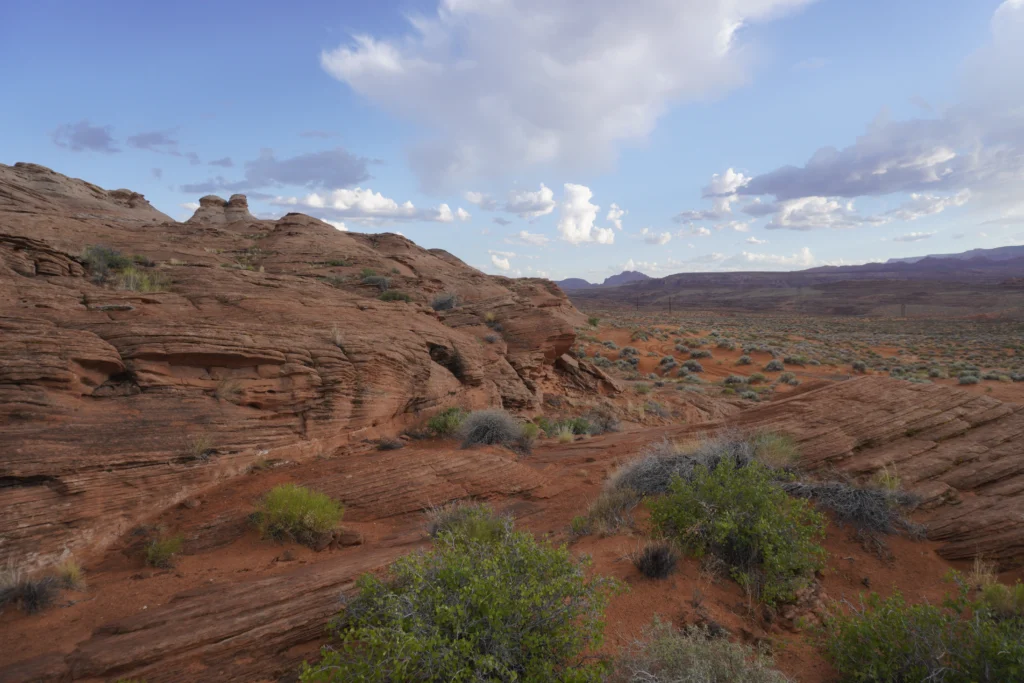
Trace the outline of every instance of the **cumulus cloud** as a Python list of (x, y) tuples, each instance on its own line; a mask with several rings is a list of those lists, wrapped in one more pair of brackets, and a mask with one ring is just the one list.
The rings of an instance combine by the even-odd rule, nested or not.
[(314, 192), (302, 197), (277, 197), (270, 202), (276, 206), (300, 208), (319, 218), (346, 219), (363, 223), (378, 224), (401, 221), (452, 222), (457, 219), (468, 220), (469, 214), (461, 209), (453, 212), (447, 204), (442, 204), (435, 209), (418, 209), (409, 201), (400, 203), (368, 188), (357, 187), (353, 189), (338, 189), (323, 193)]
[(644, 228), (640, 233), (646, 243), (654, 245), (666, 245), (671, 239), (672, 235), (668, 232), (664, 232), (658, 233), (647, 228)]
[(803, 231), (828, 228), (850, 228), (866, 224), (878, 225), (887, 222), (885, 218), (873, 216), (865, 216), (856, 212), (852, 202), (842, 202), (833, 198), (810, 196), (779, 202), (776, 207), (777, 210), (772, 220), (765, 227), (769, 229), (785, 229)]
[(775, 19), (806, 4), (811, 0), (655, 0), (634, 11), (624, 11), (620, 1), (593, 0), (583, 13), (574, 3), (551, 3), (544, 0), (442, 0), (434, 16), (411, 16), (409, 33), (396, 39), (360, 35), (320, 56), (323, 70), (380, 107), (423, 124), (430, 133), (411, 153), (412, 164), (425, 184), (518, 170), (536, 164), (556, 164), (576, 170), (608, 166), (621, 142), (644, 139), (671, 104), (720, 94), (745, 82), (756, 55), (741, 42), (740, 26)]
[(726, 230), (726, 229), (738, 232), (749, 232), (749, 222), (737, 221), (733, 220), (718, 224), (713, 227), (719, 231)]
[(371, 160), (353, 155), (343, 148), (303, 154), (279, 160), (271, 149), (262, 149), (259, 158), (245, 163), (245, 178), (233, 182), (220, 177), (181, 186), (181, 192), (206, 193), (222, 191), (235, 192), (258, 188), (289, 185), (307, 187), (311, 189), (342, 188), (364, 182), (371, 177), (368, 171)]
[(688, 223), (696, 221), (713, 221), (720, 220), (724, 217), (720, 212), (711, 210), (691, 210), (682, 212), (673, 216), (673, 220), (678, 223)]
[(523, 230), (516, 234), (506, 238), (504, 242), (511, 244), (521, 244), (533, 246), (544, 246), (551, 242), (549, 238), (542, 234), (536, 233), (531, 233), (525, 230)]
[(490, 211), (495, 211), (498, 207), (498, 202), (488, 195), (478, 192), (468, 191), (463, 194), (466, 201), (477, 206), (483, 210)]
[(51, 132), (51, 140), (58, 146), (75, 151), (93, 151), (105, 153), (116, 153), (120, 151), (116, 146), (112, 134), (112, 126), (93, 126), (87, 119), (74, 123), (62, 124)]
[(559, 219), (557, 228), (563, 239), (572, 244), (579, 244), (589, 242), (595, 242), (599, 244), (614, 244), (614, 230), (610, 228), (601, 228), (594, 225), (600, 207), (590, 202), (593, 195), (590, 189), (586, 186), (565, 182), (563, 199), (559, 207)]
[(341, 231), (348, 231), (348, 229), (344, 222), (341, 221), (326, 220), (322, 221), (326, 223)]
[(200, 206), (198, 202), (185, 202), (178, 205), (182, 208), (190, 211), (194, 211), (199, 210)]
[(912, 193), (909, 200), (896, 209), (891, 211), (886, 214), (898, 220), (911, 221), (923, 217), (940, 213), (949, 207), (960, 207), (967, 203), (971, 194), (969, 190), (964, 190), (956, 194), (944, 197), (931, 194)]
[(627, 212), (619, 207), (616, 203), (612, 203), (606, 216), (606, 220), (610, 222), (617, 230), (622, 230), (622, 218)]
[(713, 212), (720, 215), (731, 213), (731, 203), (736, 201), (738, 192), (751, 182), (751, 178), (729, 167), (725, 173), (713, 175), (709, 185), (702, 189), (702, 197), (713, 199)]
[(757, 237), (751, 236), (744, 241), (749, 244), (757, 245), (761, 245), (768, 244), (768, 241), (759, 239)]
[[(853, 144), (841, 149), (823, 146), (802, 166), (787, 166), (756, 176), (737, 191), (742, 195), (770, 195), (781, 201), (813, 196), (850, 198), (905, 193), (918, 194), (917, 203), (943, 208), (976, 199), (984, 206), (1000, 206), (1019, 201), (1019, 179), (1024, 173), (1024, 89), (1021, 85), (1019, 64), (1024, 63), (1024, 1), (1005, 0), (993, 14), (989, 41), (966, 61), (962, 70), (964, 77), (959, 89), (959, 102), (936, 116), (906, 120), (893, 120), (886, 112), (879, 115)], [(959, 203), (939, 205), (934, 201), (938, 194), (950, 193)], [(910, 207), (908, 215), (915, 217), (928, 214)]]
[(534, 219), (552, 213), (556, 205), (553, 191), (542, 183), (538, 191), (510, 191), (507, 200), (504, 205), (503, 210), (509, 213), (513, 213), (524, 219)]
[(914, 242), (929, 239), (937, 233), (935, 232), (913, 232), (892, 238), (894, 242)]
[(502, 257), (495, 253), (491, 253), (490, 258), (492, 265), (502, 271), (509, 271), (511, 267), (510, 260), (506, 257)]

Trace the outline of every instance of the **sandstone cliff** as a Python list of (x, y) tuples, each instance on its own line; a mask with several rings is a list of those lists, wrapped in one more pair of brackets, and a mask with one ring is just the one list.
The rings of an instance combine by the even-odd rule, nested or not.
[[(142, 195), (125, 190), (108, 191), (33, 164), (0, 165), (0, 440), (5, 446), (0, 465), (0, 564), (12, 561), (27, 569), (46, 565), (67, 551), (81, 555), (98, 552), (126, 530), (203, 488), (246, 470), (257, 458), (303, 460), (358, 447), (368, 439), (394, 433), (449, 405), (535, 410), (546, 388), (565, 386), (567, 391), (616, 390), (597, 368), (554, 363), (571, 347), (582, 317), (552, 282), (489, 277), (440, 250), (424, 250), (400, 235), (347, 233), (306, 215), (290, 214), (276, 221), (253, 219), (244, 196), (204, 197), (193, 218), (181, 224), (152, 208)], [(100, 244), (133, 258), (141, 275), (161, 282), (160, 287), (127, 288), (99, 275), (82, 253)], [(364, 277), (367, 268), (389, 280), (389, 289), (407, 294), (412, 301), (381, 302), (381, 280)], [(456, 294), (461, 305), (439, 314), (429, 305), (435, 294)]]

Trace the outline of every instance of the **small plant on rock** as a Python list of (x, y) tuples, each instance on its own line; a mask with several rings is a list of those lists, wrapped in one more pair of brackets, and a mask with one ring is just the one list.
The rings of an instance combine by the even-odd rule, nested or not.
[(678, 555), (669, 543), (654, 543), (646, 546), (632, 557), (633, 563), (644, 576), (655, 579), (663, 579), (668, 577), (674, 570), (678, 561)]
[(466, 412), (462, 408), (456, 407), (450, 407), (430, 418), (427, 423), (427, 429), (435, 435), (439, 437), (445, 437), (454, 435), (459, 428), (466, 416)]
[(179, 535), (175, 536), (165, 537), (164, 536), (153, 538), (149, 543), (146, 548), (145, 556), (146, 564), (153, 567), (166, 569), (174, 567), (174, 558), (181, 552), (183, 544), (183, 538)]
[(313, 546), (322, 541), (324, 537), (332, 532), (342, 518), (343, 507), (328, 496), (295, 484), (290, 483), (276, 486), (268, 492), (260, 502), (254, 520), (263, 538), (290, 539), (303, 544)]

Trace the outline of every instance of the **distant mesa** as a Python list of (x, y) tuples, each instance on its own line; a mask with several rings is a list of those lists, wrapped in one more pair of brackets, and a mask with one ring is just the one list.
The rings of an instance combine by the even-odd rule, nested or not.
[(595, 284), (580, 278), (570, 278), (555, 282), (564, 290), (576, 290), (603, 287), (610, 287), (648, 280), (652, 279), (645, 274), (637, 271), (623, 271), (622, 273), (608, 277), (600, 284)]
[(199, 199), (200, 206), (186, 223), (191, 224), (228, 224), (236, 222), (257, 220), (250, 214), (246, 196), (242, 194), (234, 194), (226, 201), (217, 195), (208, 195)]
[(1024, 245), (1017, 245), (986, 249), (974, 249), (960, 253), (948, 254), (935, 254), (917, 257), (895, 258), (888, 259), (887, 264), (906, 263), (917, 263), (926, 259), (952, 259), (961, 260), (984, 259), (990, 261), (1004, 261), (1024, 257)]

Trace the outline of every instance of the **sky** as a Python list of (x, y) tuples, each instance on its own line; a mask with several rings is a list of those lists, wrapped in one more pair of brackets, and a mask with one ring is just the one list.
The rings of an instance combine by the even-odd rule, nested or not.
[(0, 23), (0, 163), (34, 162), (111, 189), (125, 187), (143, 193), (156, 208), (181, 221), (189, 217), (203, 195), (247, 194), (253, 214), (268, 219), (296, 210), (357, 232), (398, 232), (427, 248), (443, 248), (489, 274), (599, 280), (625, 269), (661, 276), (676, 272), (799, 269), (1024, 243), (1024, 0), (520, 0), (400, 0), (158, 2), (9, 0)]

